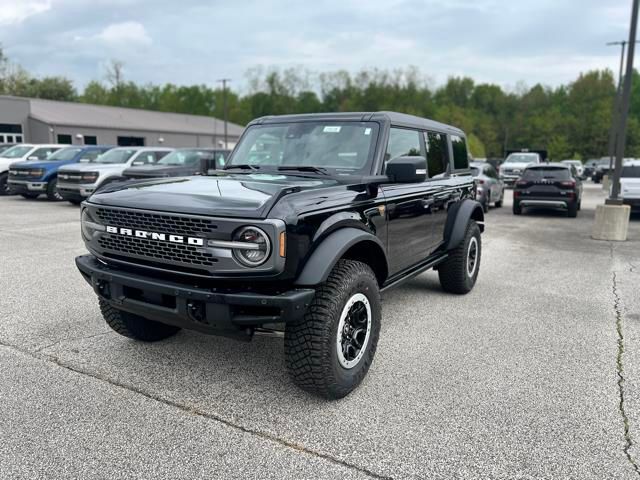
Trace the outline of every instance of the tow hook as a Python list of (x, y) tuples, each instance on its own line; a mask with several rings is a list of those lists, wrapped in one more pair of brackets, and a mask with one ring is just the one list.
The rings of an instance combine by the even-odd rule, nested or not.
[(206, 317), (206, 304), (202, 301), (194, 300), (190, 300), (187, 304), (187, 308), (188, 316), (194, 321), (198, 323), (202, 323), (207, 324)]
[(111, 297), (110, 287), (109, 283), (104, 281), (105, 280), (95, 280), (95, 288), (98, 294), (102, 297), (106, 299), (110, 299)]

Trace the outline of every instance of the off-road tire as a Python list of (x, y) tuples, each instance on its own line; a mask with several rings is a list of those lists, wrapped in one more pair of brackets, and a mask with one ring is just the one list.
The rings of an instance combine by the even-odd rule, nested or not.
[[(457, 247), (449, 251), (449, 256), (438, 268), (439, 279), (442, 287), (446, 292), (458, 294), (466, 294), (472, 290), (476, 282), (479, 273), (481, 256), (481, 233), (477, 224), (474, 220), (470, 220), (467, 226), (464, 238)], [(468, 262), (469, 254), (472, 250), (471, 243), (475, 243), (476, 254), (474, 267), (470, 275), (468, 270), (469, 266)]]
[(123, 336), (136, 340), (146, 342), (153, 342), (163, 340), (176, 334), (181, 329), (178, 327), (164, 324), (146, 319), (137, 315), (119, 310), (113, 307), (102, 299), (99, 299), (99, 304), (102, 315), (108, 325), (117, 333)]
[(514, 201), (512, 209), (514, 215), (521, 215), (522, 211), (522, 207), (520, 206), (519, 202)]
[(3, 196), (11, 194), (10, 193), (8, 189), (8, 173), (6, 172), (0, 174), (0, 196)]
[(62, 201), (63, 199), (57, 191), (57, 178), (53, 178), (48, 182), (47, 187), (46, 195), (48, 200), (51, 201)]
[(578, 204), (575, 202), (571, 202), (573, 203), (569, 203), (568, 208), (568, 217), (571, 218), (576, 218), (577, 216), (578, 208)]
[(40, 195), (36, 193), (22, 193), (19, 195), (26, 199), (32, 200), (37, 198)]
[[(332, 270), (326, 282), (317, 287), (315, 295), (302, 320), (286, 325), (285, 336), (285, 356), (287, 368), (294, 383), (304, 390), (324, 398), (337, 399), (346, 396), (358, 386), (366, 375), (374, 358), (380, 330), (381, 318), (381, 306), (379, 288), (376, 277), (370, 267), (362, 262), (350, 260), (340, 260)], [(371, 310), (369, 337), (360, 360), (350, 368), (345, 368), (340, 362), (337, 351), (338, 331), (341, 316), (349, 300), (356, 294), (365, 295)]]

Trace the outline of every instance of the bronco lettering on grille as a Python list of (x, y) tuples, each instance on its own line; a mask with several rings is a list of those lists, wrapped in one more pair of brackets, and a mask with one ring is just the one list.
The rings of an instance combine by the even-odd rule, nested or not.
[(181, 235), (167, 234), (127, 228), (110, 226), (106, 226), (106, 232), (116, 234), (139, 238), (170, 242), (198, 246), (204, 246), (204, 239), (195, 237), (190, 237)]

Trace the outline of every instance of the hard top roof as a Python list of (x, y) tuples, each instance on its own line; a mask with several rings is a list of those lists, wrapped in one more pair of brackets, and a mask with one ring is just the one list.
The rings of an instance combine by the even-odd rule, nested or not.
[(261, 117), (252, 121), (249, 125), (258, 124), (270, 124), (317, 120), (354, 121), (387, 121), (396, 126), (424, 129), (427, 130), (434, 130), (461, 135), (465, 133), (458, 128), (442, 123), (436, 121), (402, 113), (386, 111), (380, 111), (378, 112), (344, 112), (301, 114), (296, 114)]

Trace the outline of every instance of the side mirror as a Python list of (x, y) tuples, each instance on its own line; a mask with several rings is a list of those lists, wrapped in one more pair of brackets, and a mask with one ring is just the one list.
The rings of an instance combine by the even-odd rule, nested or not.
[(386, 175), (388, 176), (390, 183), (419, 183), (425, 181), (427, 170), (427, 163), (425, 158), (420, 156), (403, 156), (390, 160), (386, 165)]
[(199, 173), (203, 175), (210, 175), (216, 168), (215, 160), (211, 157), (206, 156), (200, 158), (200, 164)]

